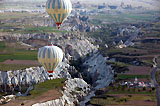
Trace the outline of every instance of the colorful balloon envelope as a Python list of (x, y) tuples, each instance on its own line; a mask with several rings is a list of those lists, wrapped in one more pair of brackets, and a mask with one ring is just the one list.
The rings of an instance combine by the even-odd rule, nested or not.
[(39, 49), (38, 54), (38, 60), (41, 65), (44, 66), (44, 67), (48, 73), (53, 73), (55, 68), (56, 68), (58, 64), (62, 61), (63, 57), (63, 53), (61, 49), (59, 47), (51, 45), (52, 46), (45, 46)]
[(59, 30), (60, 26), (63, 22), (69, 15), (70, 14), (72, 9), (72, 5), (70, 0), (48, 0), (46, 4), (46, 10), (47, 12), (53, 20), (54, 20), (58, 27)]

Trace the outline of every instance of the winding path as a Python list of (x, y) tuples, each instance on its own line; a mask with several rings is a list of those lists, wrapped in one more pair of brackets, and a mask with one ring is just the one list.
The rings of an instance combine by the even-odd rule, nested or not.
[(156, 77), (156, 71), (160, 68), (157, 66), (156, 59), (157, 58), (156, 56), (153, 60), (154, 64), (153, 66), (154, 68), (151, 72), (151, 79), (156, 89), (157, 102), (157, 106), (160, 106), (160, 93), (159, 86), (156, 80), (155, 75)]

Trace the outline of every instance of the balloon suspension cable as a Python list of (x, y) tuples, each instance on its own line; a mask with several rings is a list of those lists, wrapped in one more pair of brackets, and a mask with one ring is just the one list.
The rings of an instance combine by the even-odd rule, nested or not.
[(53, 43), (51, 42), (52, 47), (53, 45)]
[(52, 80), (53, 76), (52, 74), (49, 74), (49, 80)]

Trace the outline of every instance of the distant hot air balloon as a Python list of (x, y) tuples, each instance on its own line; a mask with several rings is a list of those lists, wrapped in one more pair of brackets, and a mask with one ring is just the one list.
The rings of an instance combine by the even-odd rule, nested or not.
[(53, 20), (54, 20), (58, 27), (59, 30), (60, 28), (60, 26), (63, 22), (69, 15), (70, 14), (72, 9), (72, 5), (70, 0), (48, 0), (46, 4), (46, 10), (47, 12)]
[[(38, 60), (41, 65), (43, 65), (46, 70), (47, 71), (49, 72), (47, 73), (53, 73), (54, 71), (54, 70), (58, 64), (59, 63), (62, 61), (63, 57), (63, 53), (61, 49), (59, 47), (51, 45), (52, 46), (45, 46), (39, 49), (38, 54)], [(49, 76), (52, 77), (52, 75)]]

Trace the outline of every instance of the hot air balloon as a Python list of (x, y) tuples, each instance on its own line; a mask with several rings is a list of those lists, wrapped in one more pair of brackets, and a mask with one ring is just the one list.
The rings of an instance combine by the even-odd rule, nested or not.
[[(57, 46), (49, 45), (50, 46), (45, 46), (39, 49), (38, 54), (38, 60), (41, 65), (44, 66), (44, 67), (48, 73), (52, 74), (54, 71), (54, 70), (58, 64), (59, 63), (61, 62), (63, 58), (63, 54), (62, 50), (58, 47)], [(49, 77), (52, 77), (52, 75), (49, 75)]]
[(53, 20), (54, 20), (58, 27), (59, 30), (60, 28), (60, 26), (63, 22), (70, 14), (72, 9), (72, 5), (70, 0), (48, 0), (46, 4), (46, 10), (47, 12)]

